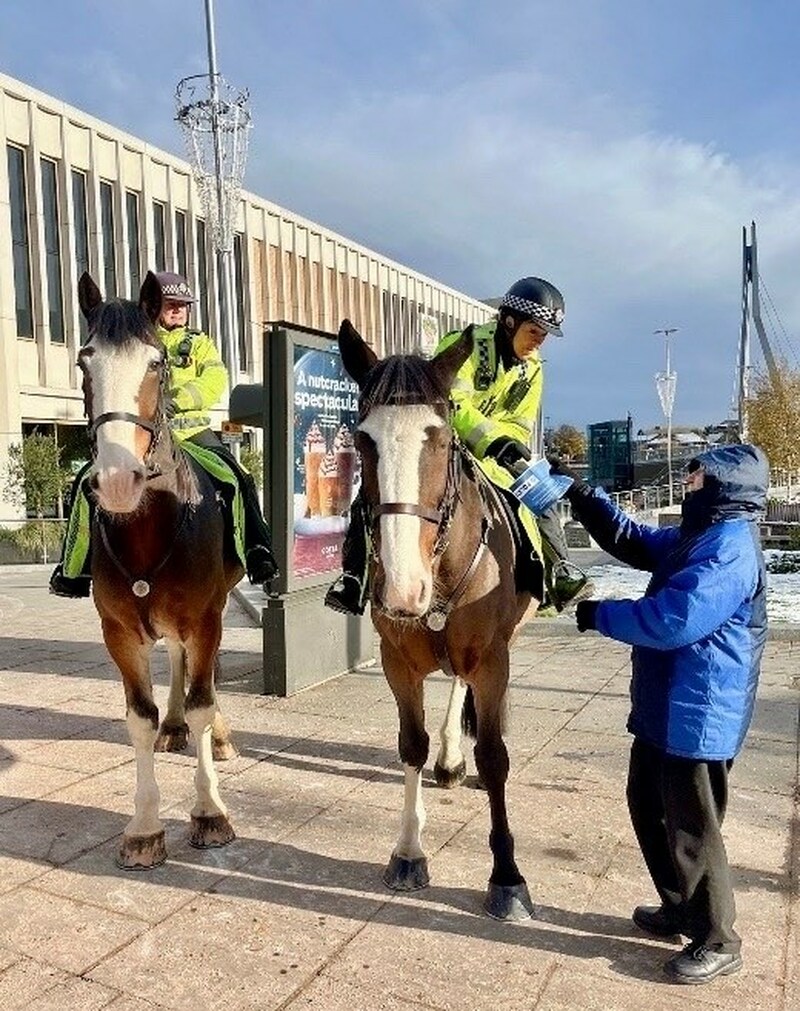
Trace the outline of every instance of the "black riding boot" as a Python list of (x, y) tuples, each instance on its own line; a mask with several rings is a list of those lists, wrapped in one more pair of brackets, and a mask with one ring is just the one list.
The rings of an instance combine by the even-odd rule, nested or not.
[(583, 571), (569, 560), (567, 544), (556, 507), (552, 507), (537, 517), (540, 532), (542, 536), (544, 553), (546, 564), (546, 580), (549, 601), (559, 612), (592, 595), (594, 591), (594, 586)]
[(352, 503), (348, 530), (342, 548), (342, 574), (328, 590), (324, 600), (326, 606), (336, 611), (347, 614), (362, 615), (365, 611), (367, 595), (368, 545), (367, 523), (364, 508), (359, 494)]
[(242, 467), (233, 455), (211, 430), (207, 429), (190, 437), (190, 441), (209, 449), (228, 464), (238, 479), (244, 510), (244, 538), (246, 571), (249, 581), (253, 584), (264, 584), (264, 588), (268, 593), (271, 583), (279, 573), (279, 567), (272, 548), (271, 534), (263, 515), (252, 475)]

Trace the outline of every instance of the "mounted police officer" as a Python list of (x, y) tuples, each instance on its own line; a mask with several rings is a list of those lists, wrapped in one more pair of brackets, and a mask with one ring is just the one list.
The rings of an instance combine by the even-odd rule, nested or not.
[[(457, 375), (451, 390), (453, 428), (493, 483), (507, 490), (531, 460), (530, 441), (541, 404), (543, 377), (539, 349), (549, 334), (562, 336), (561, 326), (564, 316), (564, 299), (556, 287), (541, 278), (527, 277), (514, 282), (501, 301), (497, 319), (473, 329), (473, 351)], [(560, 610), (592, 592), (586, 576), (569, 561), (565, 539), (555, 506), (535, 520), (523, 505), (517, 513), (531, 543), (529, 550), (544, 556), (548, 601)], [(343, 548), (343, 574), (328, 591), (324, 602), (332, 609), (360, 615), (365, 609), (368, 554), (367, 521), (358, 498), (351, 512), (351, 524)], [(443, 336), (437, 354), (459, 338), (459, 330)]]
[[(170, 367), (170, 392), (166, 410), (171, 432), (178, 443), (189, 441), (206, 448), (225, 461), (237, 477), (244, 507), (244, 539), (247, 573), (251, 583), (268, 583), (277, 575), (278, 567), (272, 551), (270, 531), (263, 517), (253, 478), (239, 463), (211, 429), (210, 409), (218, 403), (228, 385), (228, 372), (211, 338), (200, 330), (188, 328), (190, 308), (195, 299), (185, 278), (174, 272), (159, 272), (156, 276), (161, 286), (163, 302), (156, 332), (165, 349)], [(74, 532), (68, 529), (63, 557), (50, 579), (50, 591), (60, 596), (89, 597), (91, 583), (88, 544), (82, 545)], [(91, 465), (87, 465), (76, 477), (72, 491), (72, 502), (83, 492), (83, 480)], [(78, 511), (73, 509), (70, 515), (70, 528)]]

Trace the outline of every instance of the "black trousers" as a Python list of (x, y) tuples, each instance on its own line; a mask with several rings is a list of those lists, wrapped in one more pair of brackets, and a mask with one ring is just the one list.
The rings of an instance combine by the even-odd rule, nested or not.
[(742, 941), (733, 928), (736, 912), (727, 856), (721, 832), (728, 796), (728, 774), (733, 761), (705, 761), (680, 758), (635, 738), (631, 749), (627, 790), (628, 807), (636, 836), (650, 874), (664, 907), (675, 915), (693, 941), (723, 952), (738, 952)]
[(187, 440), (210, 450), (229, 465), (238, 479), (243, 501), (245, 528), (244, 532), (245, 550), (248, 551), (255, 546), (262, 545), (271, 550), (271, 534), (263, 515), (252, 475), (242, 468), (234, 456), (211, 429), (204, 429)]

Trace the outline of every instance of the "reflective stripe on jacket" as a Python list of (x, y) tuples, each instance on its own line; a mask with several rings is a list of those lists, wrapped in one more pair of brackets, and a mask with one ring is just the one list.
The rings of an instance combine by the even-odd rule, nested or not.
[[(170, 388), (176, 411), (175, 417), (170, 421), (170, 427), (176, 439), (182, 441), (209, 427), (211, 422), (210, 409), (217, 405), (227, 389), (228, 373), (212, 340), (204, 333), (181, 327), (171, 331), (159, 326), (158, 335), (166, 350), (170, 367)], [(180, 352), (185, 348), (189, 351), (185, 356)]]

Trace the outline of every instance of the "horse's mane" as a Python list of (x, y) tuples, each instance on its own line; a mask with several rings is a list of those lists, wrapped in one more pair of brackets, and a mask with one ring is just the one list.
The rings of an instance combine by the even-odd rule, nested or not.
[(449, 391), (443, 388), (427, 360), (415, 355), (395, 355), (380, 361), (369, 373), (362, 388), (359, 400), (359, 420), (363, 420), (374, 407), (387, 405), (425, 404), (433, 407), (445, 416), (448, 412)]
[(143, 309), (134, 302), (121, 299), (113, 299), (100, 304), (93, 312), (89, 321), (92, 334), (97, 337), (104, 343), (118, 347), (122, 347), (137, 340), (156, 347), (160, 344), (154, 328)]

